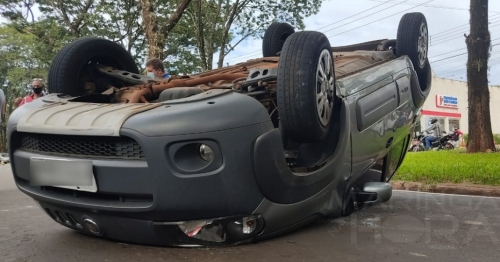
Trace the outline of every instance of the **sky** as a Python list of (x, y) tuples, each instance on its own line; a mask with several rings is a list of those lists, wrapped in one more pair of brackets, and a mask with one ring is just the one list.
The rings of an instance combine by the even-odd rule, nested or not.
[[(425, 15), (428, 23), (430, 38), (429, 57), (433, 71), (437, 76), (466, 82), (466, 69), (467, 51), (464, 39), (464, 34), (469, 34), (469, 10), (470, 0), (325, 0), (320, 8), (320, 12), (305, 19), (306, 30), (314, 30), (324, 33), (329, 39), (331, 46), (340, 46), (380, 39), (396, 39), (398, 25), (401, 18), (407, 12), (420, 12)], [(490, 61), (489, 80), (491, 85), (500, 85), (500, 56), (500, 0), (489, 0), (490, 31), (492, 40), (492, 49)], [(225, 62), (231, 65), (251, 59), (261, 57), (262, 53), (262, 39), (247, 39), (236, 47), (234, 51), (227, 55)], [(214, 56), (214, 66), (218, 58), (218, 52)], [(0, 22), (5, 22), (1, 17)]]
[[(340, 46), (380, 39), (396, 39), (399, 21), (404, 14), (410, 12), (422, 12), (426, 17), (431, 39), (429, 49), (429, 58), (434, 72), (437, 76), (466, 82), (466, 72), (467, 50), (463, 34), (469, 34), (469, 10), (470, 0), (341, 0), (325, 0), (322, 5), (318, 14), (308, 17), (305, 21), (306, 26), (305, 30), (314, 30), (324, 33), (329, 39), (331, 46)], [(489, 0), (490, 33), (493, 40), (490, 62), (489, 80), (491, 85), (500, 85), (500, 56), (500, 5), (500, 0)], [(225, 63), (233, 64), (260, 57), (262, 40), (248, 40), (236, 47), (234, 52), (228, 54)]]

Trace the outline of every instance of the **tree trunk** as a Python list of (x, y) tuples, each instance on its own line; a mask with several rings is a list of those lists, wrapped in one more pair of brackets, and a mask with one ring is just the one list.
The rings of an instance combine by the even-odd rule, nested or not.
[(233, 5), (228, 19), (226, 22), (223, 32), (223, 33), (219, 47), (219, 51), (218, 68), (224, 67), (223, 66), (223, 64), (225, 56), (225, 47), (226, 47), (229, 35), (229, 31), (234, 21), (236, 15), (237, 15), (239, 8), (239, 0), (237, 0)]
[(203, 19), (202, 6), (202, 1), (204, 0), (198, 0), (198, 4), (196, 12), (197, 24), (197, 28), (198, 47), (200, 54), (202, 62), (202, 69), (204, 70), (208, 70), (206, 55), (204, 29)]
[(158, 33), (158, 27), (155, 13), (154, 12), (154, 8), (150, 0), (141, 0), (141, 5), (143, 22), (143, 26), (146, 36), (147, 43), (149, 48), (148, 49), (148, 59), (154, 58), (158, 58), (163, 60), (163, 55), (164, 43), (162, 46), (162, 42)]
[(155, 15), (153, 6), (150, 0), (141, 0), (142, 16), (143, 20), (143, 24), (146, 35), (147, 43), (149, 45), (148, 54), (148, 58), (158, 58), (162, 60), (165, 58), (164, 50), (166, 41), (170, 32), (173, 30), (181, 18), (186, 8), (188, 7), (192, 0), (183, 0), (177, 7), (174, 13), (171, 14), (169, 20), (164, 24), (160, 26), (157, 21)]
[(467, 149), (467, 153), (484, 152), (488, 150), (495, 151), (494, 143), (491, 125), (490, 106), (490, 99), (487, 74), (488, 66), (488, 59), (491, 40), (488, 28), (488, 0), (471, 0), (470, 9), (470, 35), (466, 37), (466, 41), (468, 52), (467, 70), (468, 90), (469, 139)]

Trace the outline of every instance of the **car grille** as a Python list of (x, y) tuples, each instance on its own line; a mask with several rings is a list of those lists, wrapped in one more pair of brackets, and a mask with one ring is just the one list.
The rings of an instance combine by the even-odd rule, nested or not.
[(134, 159), (141, 160), (145, 159), (144, 153), (139, 144), (133, 139), (126, 137), (110, 137), (88, 136), (78, 136), (56, 135), (43, 134), (21, 133), (21, 148), (24, 150), (39, 153), (79, 157), (104, 158)]

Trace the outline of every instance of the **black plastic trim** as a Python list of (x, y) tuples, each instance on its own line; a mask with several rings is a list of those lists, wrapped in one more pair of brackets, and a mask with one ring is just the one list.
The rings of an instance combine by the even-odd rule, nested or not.
[[(332, 182), (337, 176), (341, 175), (344, 165), (345, 159), (348, 158), (350, 163), (350, 154), (345, 154), (350, 151), (350, 136), (349, 111), (348, 106), (345, 101), (342, 108), (339, 133), (332, 131), (323, 142), (328, 143), (333, 139), (338, 139), (337, 147), (334, 152), (322, 168), (308, 173), (295, 174), (288, 168), (285, 158), (280, 131), (275, 129), (264, 134), (257, 138), (254, 148), (254, 165), (257, 182), (261, 191), (267, 199), (273, 202), (281, 204), (290, 204), (302, 201), (318, 193)], [(333, 138), (332, 134), (338, 135), (338, 138)]]

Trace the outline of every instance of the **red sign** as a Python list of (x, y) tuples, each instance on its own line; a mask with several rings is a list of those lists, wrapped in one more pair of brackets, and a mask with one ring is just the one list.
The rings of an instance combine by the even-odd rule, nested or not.
[(442, 108), (458, 109), (458, 98), (453, 96), (441, 95), (437, 94), (439, 95), (436, 95), (436, 106)]

